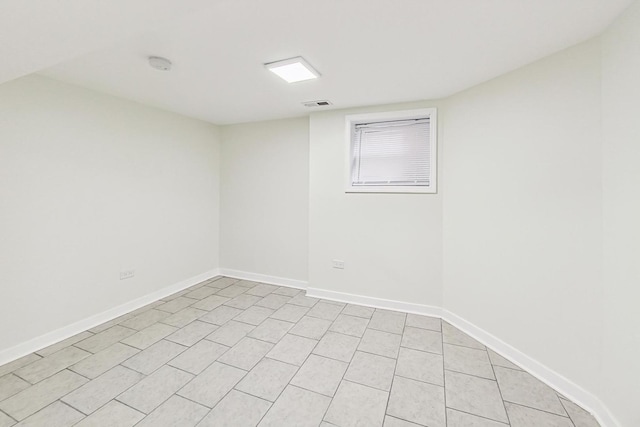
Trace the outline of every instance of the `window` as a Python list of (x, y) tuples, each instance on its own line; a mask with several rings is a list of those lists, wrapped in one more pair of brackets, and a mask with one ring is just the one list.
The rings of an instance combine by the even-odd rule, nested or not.
[(436, 128), (437, 122), (436, 109), (415, 110), (347, 116), (348, 147), (347, 188), (346, 192), (364, 192), (423, 193), (436, 193)]

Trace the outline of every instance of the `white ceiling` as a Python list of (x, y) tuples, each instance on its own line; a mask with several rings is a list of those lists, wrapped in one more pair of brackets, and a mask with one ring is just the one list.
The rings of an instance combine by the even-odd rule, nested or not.
[(32, 0), (0, 0), (0, 83), (55, 65), (101, 48), (107, 48), (138, 34), (156, 29), (168, 20), (184, 16), (202, 9), (210, 4), (211, 0)]
[[(337, 108), (438, 98), (447, 96), (592, 37), (600, 32), (633, 0), (233, 0), (0, 0), (0, 82), (39, 70), (47, 76), (219, 124), (253, 121), (304, 115), (310, 111), (300, 102), (328, 98)], [(319, 80), (288, 84), (265, 69), (263, 63), (302, 55), (323, 75)], [(160, 72), (147, 66), (147, 55), (165, 56), (174, 62), (171, 72)]]

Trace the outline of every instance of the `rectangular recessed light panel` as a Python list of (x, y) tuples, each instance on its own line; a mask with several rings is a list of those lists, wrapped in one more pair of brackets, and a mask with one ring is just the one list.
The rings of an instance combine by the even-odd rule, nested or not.
[(296, 57), (285, 60), (265, 64), (265, 67), (289, 83), (309, 80), (318, 78), (320, 75), (313, 67), (301, 57)]

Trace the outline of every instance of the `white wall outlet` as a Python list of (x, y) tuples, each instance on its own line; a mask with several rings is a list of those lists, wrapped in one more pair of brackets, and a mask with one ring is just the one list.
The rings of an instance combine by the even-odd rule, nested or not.
[(135, 270), (131, 269), (132, 270), (124, 270), (120, 272), (120, 280), (124, 280), (126, 279), (133, 278), (135, 275)]
[(343, 269), (345, 268), (344, 263), (344, 261), (340, 260), (334, 260), (336, 259), (332, 260), (332, 267), (338, 269)]

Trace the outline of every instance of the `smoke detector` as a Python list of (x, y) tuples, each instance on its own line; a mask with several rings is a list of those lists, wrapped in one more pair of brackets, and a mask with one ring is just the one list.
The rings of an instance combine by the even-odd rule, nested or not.
[(163, 71), (168, 71), (171, 69), (172, 65), (171, 61), (165, 58), (156, 56), (149, 56), (148, 59), (149, 64), (152, 68)]
[(301, 103), (306, 107), (316, 107), (329, 106), (333, 104), (330, 101), (326, 100), (317, 100), (315, 101), (308, 101)]

